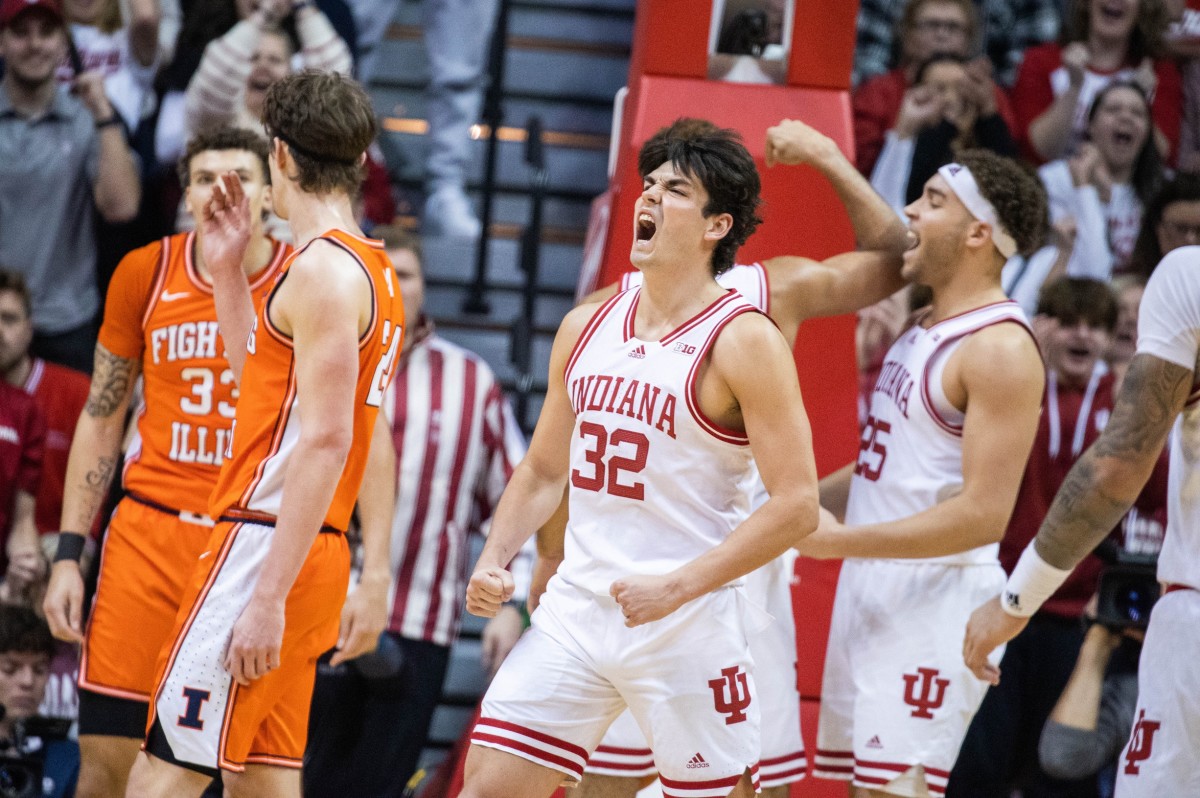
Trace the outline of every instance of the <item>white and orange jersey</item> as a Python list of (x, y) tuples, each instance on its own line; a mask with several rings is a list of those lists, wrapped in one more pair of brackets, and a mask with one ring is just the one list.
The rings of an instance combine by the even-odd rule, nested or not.
[[(144, 385), (141, 405), (137, 408), (136, 433), (126, 459), (123, 481), (126, 490), (166, 507), (204, 514), (224, 456), (238, 393), (218, 329), (212, 286), (199, 275), (194, 261), (195, 233), (171, 236), (130, 252), (120, 263), (110, 284), (99, 342), (117, 357), (141, 361)], [(275, 241), (270, 263), (249, 279), (254, 302), (260, 303), (276, 278), (292, 248)]]
[[(214, 518), (228, 515), (275, 518), (279, 514), (284, 477), (301, 430), (292, 339), (271, 324), (268, 310), (275, 290), (259, 305), (253, 329), (246, 344), (247, 356), (242, 376), (242, 395), (238, 404), (230, 451), (209, 504)], [(360, 336), (351, 449), (323, 525), (345, 531), (362, 481), (376, 418), (386, 388), (391, 379), (404, 332), (404, 311), (392, 267), (381, 242), (361, 238), (340, 230), (331, 230), (316, 239), (331, 243), (352, 256), (368, 276), (372, 289), (372, 313), (368, 329)], [(292, 255), (283, 266), (276, 287), (286, 279), (287, 272), (303, 248)]]
[[(887, 522), (910, 517), (957, 493), (962, 487), (962, 437), (964, 414), (947, 401), (941, 378), (950, 355), (973, 333), (997, 323), (1016, 323), (1029, 330), (1028, 321), (1016, 302), (1005, 301), (984, 306), (944, 320), (925, 328), (917, 324), (901, 335), (887, 354), (871, 397), (869, 417), (861, 433), (859, 456), (854, 468), (845, 521), (850, 526)], [(905, 562), (935, 562), (947, 564), (980, 564), (997, 562), (998, 542), (953, 555)]]
[(728, 291), (697, 315), (658, 341), (641, 340), (635, 336), (635, 319), (641, 288), (617, 294), (602, 305), (584, 328), (568, 362), (564, 377), (576, 419), (570, 454), (569, 511), (564, 560), (557, 573), (569, 584), (606, 596), (614, 579), (632, 574), (665, 574), (721, 543), (750, 513), (751, 488), (755, 475), (748, 439), (743, 433), (721, 427), (703, 414), (696, 394), (696, 377), (721, 331), (736, 315), (758, 311), (736, 291)]
[(1200, 590), (1200, 469), (1196, 466), (1200, 457), (1200, 246), (1185, 246), (1169, 252), (1155, 269), (1147, 285), (1139, 313), (1137, 354), (1146, 354), (1190, 370), (1193, 380), (1191, 393), (1171, 432), (1169, 447), (1167, 530), (1158, 560), (1159, 581)]

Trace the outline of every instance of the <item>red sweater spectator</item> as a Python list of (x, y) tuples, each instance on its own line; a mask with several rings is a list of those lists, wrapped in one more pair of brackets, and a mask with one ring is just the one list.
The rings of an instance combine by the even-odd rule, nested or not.
[[(1095, 376), (1087, 389), (1070, 388), (1048, 374), (1047, 396), (1014, 511), (1001, 544), (1000, 561), (1006, 572), (1011, 572), (1025, 547), (1035, 536), (1068, 472), (1082, 453), (1098, 436), (1112, 410), (1114, 399), (1114, 375)], [(1164, 453), (1134, 506), (1115, 532), (1123, 538), (1125, 548), (1134, 551), (1158, 549), (1148, 538), (1156, 538), (1159, 546), (1166, 521), (1167, 458)], [(1041, 612), (1064, 618), (1078, 618), (1097, 587), (1103, 564), (1094, 553), (1082, 561), (1063, 585), (1043, 605)]]
[[(0, 544), (6, 543), (13, 523), (18, 495), (23, 492), (36, 497), (42, 464), (45, 427), (33, 399), (23, 391), (0, 380)], [(0, 574), (7, 570), (7, 557), (4, 545), (0, 545)]]
[(56, 531), (60, 528), (63, 495), (67, 463), (76, 424), (87, 401), (90, 385), (89, 377), (80, 372), (35, 358), (23, 387), (25, 392), (33, 396), (46, 425), (42, 480), (36, 496), (36, 524), (40, 535)]
[[(852, 100), (853, 119), (856, 148), (856, 164), (861, 173), (869, 177), (883, 147), (886, 133), (894, 127), (906, 93), (911, 86), (906, 68), (898, 68), (867, 81), (854, 92)], [(1018, 130), (1017, 121), (1008, 98), (997, 85), (995, 91), (998, 112), (1015, 136)]]
[[(1012, 110), (1016, 118), (1016, 126), (1011, 128), (1016, 135), (1025, 155), (1039, 164), (1045, 161), (1030, 142), (1029, 125), (1045, 112), (1059, 95), (1067, 90), (1069, 83), (1068, 72), (1063, 63), (1063, 44), (1052, 43), (1030, 48), (1026, 53), (1011, 93)], [(1166, 59), (1154, 60), (1154, 71), (1157, 81), (1152, 103), (1152, 116), (1158, 130), (1165, 136), (1169, 146), (1168, 161), (1173, 163), (1178, 149), (1183, 107), (1183, 96), (1181, 76), (1174, 62)], [(1138, 65), (1131, 62), (1120, 69), (1104, 72), (1086, 69), (1075, 112), (1067, 152), (1071, 152), (1083, 137), (1089, 108), (1093, 99), (1102, 87), (1114, 79), (1133, 79)]]

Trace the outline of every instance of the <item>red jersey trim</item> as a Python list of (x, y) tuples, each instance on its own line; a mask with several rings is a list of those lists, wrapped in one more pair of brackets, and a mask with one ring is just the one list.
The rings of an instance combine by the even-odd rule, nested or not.
[(584, 327), (570, 354), (568, 362), (564, 372), (564, 384), (569, 385), (570, 375), (584, 349), (599, 327), (604, 318), (609, 314), (624, 294), (623, 292), (612, 296), (602, 304)]
[[(744, 303), (729, 310), (728, 315), (716, 324), (697, 354), (687, 377), (684, 393), (687, 407), (692, 416), (702, 430), (720, 441), (741, 446), (749, 445), (749, 440), (745, 432), (741, 432), (724, 427), (707, 417), (701, 409), (696, 391), (697, 375), (700, 366), (708, 355), (718, 336), (725, 326), (738, 316), (748, 312), (761, 313), (743, 299)], [(741, 300), (740, 293), (736, 295)]]
[[(1032, 330), (1018, 318), (1003, 317), (987, 321), (948, 337), (938, 344), (927, 360), (921, 376), (921, 395), (924, 408), (940, 429), (956, 437), (962, 437), (963, 425), (952, 423), (944, 418), (933, 404), (930, 386), (930, 371), (938, 356), (945, 348), (967, 336), (994, 325), (1009, 323), (1017, 324), (1033, 338)], [(978, 309), (1006, 303), (994, 303)]]
[(725, 311), (728, 304), (738, 300), (747, 301), (735, 289), (725, 289), (725, 293), (706, 308), (681, 325), (658, 342), (662, 347), (667, 345), (717, 314)]

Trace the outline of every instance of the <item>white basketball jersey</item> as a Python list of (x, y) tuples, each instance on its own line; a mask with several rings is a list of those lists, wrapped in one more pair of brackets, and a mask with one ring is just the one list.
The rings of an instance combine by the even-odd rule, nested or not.
[(701, 413), (695, 391), (697, 373), (724, 326), (738, 314), (758, 311), (735, 291), (730, 291), (659, 341), (641, 340), (634, 335), (640, 288), (620, 293), (603, 304), (585, 327), (567, 365), (564, 381), (577, 418), (570, 451), (569, 511), (564, 560), (557, 572), (566, 583), (606, 596), (614, 579), (633, 574), (665, 574), (721, 543), (749, 515), (753, 459), (745, 434), (720, 427)]
[[(871, 396), (869, 415), (860, 437), (860, 450), (851, 485), (846, 516), (849, 526), (886, 522), (912, 516), (957, 493), (962, 487), (962, 426), (964, 415), (945, 398), (941, 377), (950, 354), (971, 334), (996, 323), (1015, 322), (1029, 330), (1027, 319), (1016, 302), (1004, 301), (975, 309), (924, 328), (918, 325), (905, 332), (889, 350)], [(952, 555), (904, 562), (936, 562), (948, 564), (980, 564), (997, 562), (998, 542)]]
[(1168, 493), (1168, 526), (1158, 563), (1159, 581), (1185, 585), (1200, 590), (1200, 436), (1200, 362), (1200, 246), (1185, 246), (1169, 252), (1155, 269), (1146, 288), (1139, 314), (1138, 353), (1150, 355), (1193, 371), (1192, 391), (1171, 432)]
[[(721, 287), (734, 290), (757, 309), (769, 317), (771, 311), (768, 273), (762, 263), (737, 264), (715, 278)], [(764, 504), (769, 496), (758, 474), (756, 465), (752, 460), (752, 466), (755, 472), (751, 497), (751, 509), (755, 510)], [(636, 270), (622, 274), (620, 281), (621, 291), (642, 286), (642, 273)]]

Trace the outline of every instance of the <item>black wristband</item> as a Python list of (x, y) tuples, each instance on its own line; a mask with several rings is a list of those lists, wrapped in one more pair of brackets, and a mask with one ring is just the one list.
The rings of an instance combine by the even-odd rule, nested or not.
[(114, 114), (103, 119), (95, 121), (95, 128), (99, 130), (107, 127), (119, 125), (121, 124), (120, 119)]
[(62, 531), (58, 533), (58, 543), (56, 552), (53, 562), (68, 560), (78, 563), (82, 557), (86, 544), (86, 536), (77, 533)]

